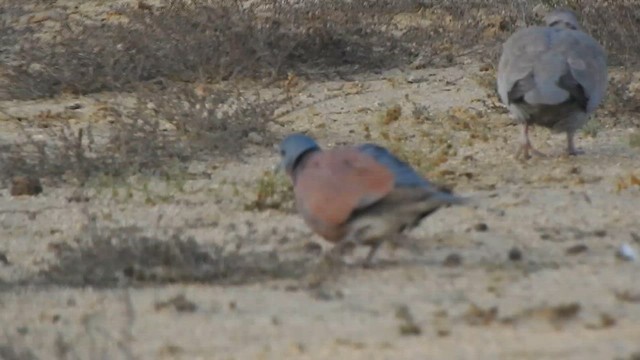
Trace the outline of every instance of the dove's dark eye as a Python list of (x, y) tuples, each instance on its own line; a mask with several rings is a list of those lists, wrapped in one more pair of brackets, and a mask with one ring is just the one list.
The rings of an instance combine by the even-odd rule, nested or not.
[(281, 149), (280, 151), (280, 155), (283, 156), (285, 155), (285, 153), (284, 149)]

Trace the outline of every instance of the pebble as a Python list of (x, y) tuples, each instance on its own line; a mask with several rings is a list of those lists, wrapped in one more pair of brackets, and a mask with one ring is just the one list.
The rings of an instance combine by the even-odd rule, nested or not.
[(71, 104), (64, 107), (67, 109), (70, 110), (78, 110), (82, 108), (83, 107), (82, 104), (78, 103), (73, 103), (75, 104)]
[(4, 265), (10, 265), (10, 263), (6, 255), (6, 253), (0, 251), (0, 263)]
[(597, 237), (605, 237), (607, 234), (606, 230), (600, 229), (602, 230), (597, 230), (592, 233)]
[(456, 253), (451, 253), (445, 258), (443, 262), (443, 266), (450, 267), (456, 267), (461, 265), (462, 263), (462, 256)]
[(13, 196), (18, 196), (27, 195), (31, 196), (40, 194), (43, 190), (42, 186), (39, 179), (34, 177), (22, 176), (17, 176), (12, 179), (10, 194)]
[(322, 246), (315, 242), (308, 242), (303, 246), (303, 250), (306, 254), (314, 256), (318, 256), (322, 254), (323, 248), (322, 250)]
[(263, 141), (263, 137), (258, 134), (259, 133), (254, 132), (250, 132), (248, 135), (248, 140), (253, 143), (256, 144), (261, 144)]
[(565, 253), (568, 255), (575, 255), (580, 254), (585, 252), (589, 249), (587, 245), (583, 244), (577, 244), (566, 249)]
[(622, 244), (617, 250), (616, 253), (616, 257), (622, 260), (629, 261), (636, 261), (638, 256), (636, 251), (630, 245), (625, 243), (626, 244)]
[(424, 82), (428, 80), (428, 78), (424, 76), (414, 75), (416, 74), (411, 74), (405, 78), (408, 83), (420, 83)]
[(523, 256), (521, 250), (516, 247), (514, 247), (509, 250), (508, 255), (509, 260), (514, 261), (521, 261)]

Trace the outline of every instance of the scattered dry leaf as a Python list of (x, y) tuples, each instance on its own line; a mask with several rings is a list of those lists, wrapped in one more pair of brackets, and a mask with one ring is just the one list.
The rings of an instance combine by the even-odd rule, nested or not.
[(382, 120), (383, 125), (388, 125), (396, 121), (401, 117), (402, 111), (402, 107), (398, 104), (395, 105), (387, 109), (385, 114)]
[(488, 308), (482, 308), (475, 304), (470, 304), (469, 308), (463, 316), (463, 318), (468, 324), (476, 326), (483, 325), (481, 326), (486, 326), (490, 324), (495, 321), (498, 315), (498, 308), (495, 306)]

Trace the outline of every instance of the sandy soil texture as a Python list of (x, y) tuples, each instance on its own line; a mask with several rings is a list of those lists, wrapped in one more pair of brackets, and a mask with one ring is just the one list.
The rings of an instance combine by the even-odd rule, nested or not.
[[(565, 138), (542, 129), (533, 131), (532, 142), (551, 156), (523, 162), (514, 159), (519, 132), (487, 83), (494, 76), (486, 65), (469, 59), (450, 67), (390, 70), (346, 80), (289, 80), (287, 87), (291, 100), (265, 129), (247, 134), (248, 145), (236, 154), (192, 162), (183, 174), (169, 177), (133, 176), (124, 181), (96, 180), (79, 192), (77, 186), (43, 181), (44, 192), (37, 196), (11, 196), (9, 186), (0, 191), (0, 359), (626, 359), (640, 359), (640, 258), (633, 261), (616, 255), (623, 244), (640, 255), (640, 148), (632, 146), (638, 129), (615, 122), (606, 111), (596, 115), (597, 131), (579, 133), (576, 141), (584, 156), (564, 157)], [(315, 266), (327, 244), (310, 232), (292, 209), (287, 183), (270, 172), (279, 159), (274, 147), (280, 137), (302, 130), (318, 138), (323, 146), (366, 141), (382, 142), (416, 165), (428, 177), (454, 187), (456, 192), (474, 198), (473, 205), (440, 210), (409, 234), (421, 251), (383, 246), (372, 269), (352, 265), (326, 270)], [(98, 132), (114, 125), (103, 118), (103, 105), (124, 109), (134, 102), (133, 94), (101, 93), (88, 96), (61, 95), (52, 99), (0, 102), (0, 144), (12, 144), (20, 130), (16, 119), (63, 113), (75, 125), (94, 121)], [(255, 203), (267, 185), (270, 206)], [(367, 249), (357, 249), (351, 258), (362, 258)], [(69, 104), (81, 104), (78, 110), (68, 110)], [(28, 129), (37, 137), (44, 129)]]

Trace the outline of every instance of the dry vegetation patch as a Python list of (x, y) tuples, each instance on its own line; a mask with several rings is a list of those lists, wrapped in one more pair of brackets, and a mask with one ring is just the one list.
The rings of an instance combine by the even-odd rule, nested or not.
[(152, 284), (181, 283), (237, 284), (257, 282), (266, 279), (296, 279), (308, 270), (307, 261), (304, 257), (293, 259), (285, 259), (276, 251), (267, 251), (243, 250), (241, 244), (234, 242), (226, 246), (218, 245), (205, 246), (178, 231), (169, 234), (150, 236), (143, 233), (142, 229), (134, 227), (114, 228), (99, 226), (93, 221), (86, 227), (84, 232), (69, 242), (53, 243), (49, 246), (57, 258), (49, 267), (41, 271), (35, 281), (50, 284), (69, 286), (111, 287)]

